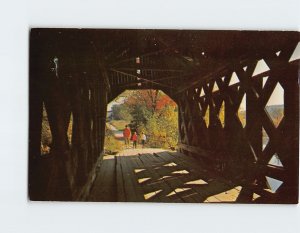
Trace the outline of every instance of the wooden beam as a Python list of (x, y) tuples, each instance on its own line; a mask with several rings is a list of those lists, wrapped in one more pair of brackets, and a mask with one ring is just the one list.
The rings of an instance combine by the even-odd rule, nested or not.
[(157, 55), (158, 54), (169, 50), (169, 48), (165, 49), (164, 49), (151, 52), (135, 56), (135, 57), (125, 58), (127, 59), (120, 60), (112, 64), (111, 67), (113, 67), (121, 63), (123, 63), (129, 61), (135, 61), (136, 57), (144, 58), (144, 57), (148, 57), (153, 55)]
[(177, 72), (181, 73), (185, 71), (181, 69), (167, 69), (152, 67), (138, 67), (140, 68), (136, 67), (117, 67), (118, 70), (131, 71), (135, 71), (139, 69), (140, 70), (149, 71), (166, 72)]
[(137, 79), (137, 84), (138, 83), (141, 83), (138, 80), (138, 79), (142, 80), (146, 82), (149, 82), (155, 84), (159, 86), (167, 87), (170, 88), (170, 86), (164, 84), (151, 80), (143, 78), (139, 76), (135, 75), (120, 71), (115, 69), (112, 69), (110, 70), (121, 74), (127, 76), (133, 77)]
[[(231, 60), (229, 61), (224, 61), (217, 64), (216, 63), (214, 67), (208, 67), (210, 68), (205, 71), (199, 71), (189, 74), (190, 77), (194, 77), (194, 79), (189, 81), (187, 84), (178, 89), (178, 94), (198, 84), (204, 83), (204, 82), (208, 83), (210, 80), (218, 78), (224, 76), (229, 73), (233, 71), (232, 66), (232, 62)], [(248, 65), (249, 59), (246, 58), (245, 55), (241, 55), (237, 60), (239, 61), (240, 65), (240, 66), (244, 66)]]
[(215, 159), (212, 152), (210, 151), (205, 150), (198, 147), (188, 145), (181, 143), (179, 143), (178, 146), (180, 148), (187, 151), (200, 155), (200, 156), (211, 160), (215, 160)]
[(97, 61), (98, 67), (99, 65), (100, 72), (102, 75), (102, 76), (104, 79), (105, 84), (108, 90), (109, 93), (111, 89), (109, 80), (107, 72), (106, 65), (104, 64), (104, 60), (103, 56), (100, 55), (98, 50), (96, 46), (92, 40), (90, 43), (94, 49), (95, 55)]

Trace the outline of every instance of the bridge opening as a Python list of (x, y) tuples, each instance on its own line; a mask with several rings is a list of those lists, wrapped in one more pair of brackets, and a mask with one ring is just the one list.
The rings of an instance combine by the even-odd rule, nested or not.
[[(106, 130), (105, 143), (104, 145), (105, 153), (117, 153), (117, 152), (127, 148), (162, 148), (170, 150), (176, 150), (178, 142), (178, 107), (175, 101), (162, 91), (157, 89), (141, 89), (137, 90), (129, 90), (125, 91), (109, 103), (107, 109)], [(123, 132), (126, 127), (130, 130), (129, 145), (126, 146)]]
[[(45, 107), (45, 105), (43, 102), (42, 117), (41, 136), (41, 156), (49, 156), (51, 152), (51, 149), (53, 146), (52, 132), (50, 127), (48, 115), (47, 111)], [(69, 117), (68, 125), (67, 130), (67, 134), (68, 144), (70, 148), (72, 147), (72, 143), (73, 125), (73, 114), (71, 113)]]

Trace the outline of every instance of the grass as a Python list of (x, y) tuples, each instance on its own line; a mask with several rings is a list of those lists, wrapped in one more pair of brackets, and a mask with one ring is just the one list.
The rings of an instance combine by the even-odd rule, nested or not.
[(115, 154), (123, 149), (124, 144), (120, 141), (116, 139), (115, 138), (109, 130), (106, 131), (106, 132), (104, 148), (106, 154)]

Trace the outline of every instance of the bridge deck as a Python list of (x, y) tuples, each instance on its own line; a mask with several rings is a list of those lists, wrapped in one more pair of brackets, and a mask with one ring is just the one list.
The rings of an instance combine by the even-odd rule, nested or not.
[(91, 191), (90, 201), (114, 201), (137, 202), (185, 202), (189, 203), (212, 202), (235, 202), (240, 192), (241, 187), (223, 182), (218, 178), (211, 174), (206, 170), (202, 168), (196, 160), (183, 154), (159, 149), (126, 149), (116, 156), (110, 156), (105, 158), (99, 172), (94, 185)]

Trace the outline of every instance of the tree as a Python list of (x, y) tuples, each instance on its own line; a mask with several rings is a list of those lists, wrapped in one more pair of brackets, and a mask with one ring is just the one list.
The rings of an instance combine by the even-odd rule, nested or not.
[(132, 119), (132, 117), (130, 113), (130, 109), (125, 105), (124, 104), (120, 104), (118, 105), (113, 105), (112, 108), (113, 119), (118, 120), (122, 120), (131, 121)]
[(131, 115), (132, 119), (131, 127), (140, 132), (145, 132), (148, 137), (148, 145), (158, 147), (175, 147), (177, 143), (178, 139), (178, 112), (176, 103), (168, 96), (162, 92), (158, 90), (140, 90), (136, 91), (133, 91), (131, 95), (124, 101), (124, 105), (128, 108)]

